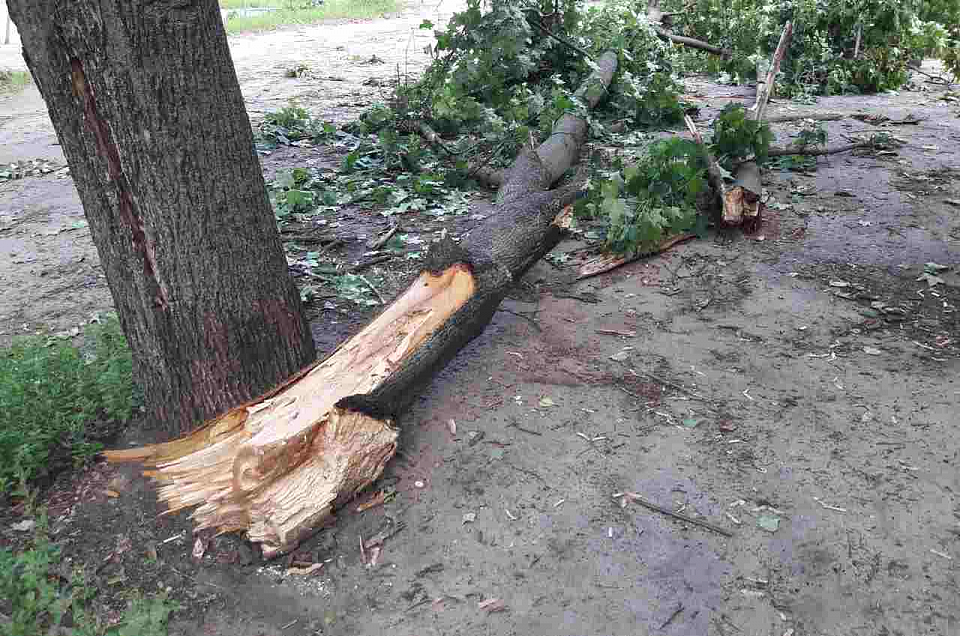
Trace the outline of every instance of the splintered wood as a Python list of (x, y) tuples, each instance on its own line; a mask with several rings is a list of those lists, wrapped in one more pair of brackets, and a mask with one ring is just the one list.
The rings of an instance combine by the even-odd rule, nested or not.
[(144, 473), (162, 483), (158, 495), (172, 511), (195, 506), (196, 529), (213, 528), (221, 532), (246, 529), (249, 540), (261, 543), (267, 557), (294, 547), (303, 537), (322, 525), (324, 518), (378, 477), (396, 449), (397, 432), (390, 421), (335, 406), (344, 397), (370, 393), (475, 293), (475, 281), (467, 266), (457, 264), (436, 275), (426, 272), (377, 318), (325, 360), (296, 377), (265, 399), (233, 409), (190, 435), (168, 443), (133, 450), (105, 452), (109, 462), (142, 461), (157, 468)]

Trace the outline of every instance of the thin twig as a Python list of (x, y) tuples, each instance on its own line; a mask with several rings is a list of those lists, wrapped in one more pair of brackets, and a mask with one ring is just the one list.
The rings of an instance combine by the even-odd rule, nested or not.
[(358, 264), (350, 270), (353, 273), (357, 273), (366, 269), (374, 265), (382, 263), (393, 259), (395, 256), (387, 254), (371, 258)]
[(659, 629), (662, 630), (668, 626), (683, 612), (684, 608), (683, 604), (681, 602), (677, 608), (665, 622), (661, 625)]
[(530, 322), (530, 323), (538, 332), (542, 332), (542, 329), (538, 323), (532, 318), (523, 314), (501, 307), (499, 311), (513, 315), (524, 319)]
[(376, 295), (380, 299), (381, 303), (385, 305), (387, 304), (385, 299), (376, 287), (368, 280), (363, 275), (359, 275), (359, 277)]
[(554, 33), (544, 24), (540, 18), (539, 9), (532, 7), (528, 7), (528, 11), (532, 14), (533, 20), (531, 20), (532, 24), (541, 30), (545, 35), (568, 47), (584, 56), (592, 62), (596, 61), (590, 53), (585, 50)]
[(631, 373), (645, 377), (648, 379), (670, 387), (699, 399), (710, 402), (710, 399), (696, 392), (686, 388), (679, 384), (667, 380), (655, 375), (642, 371), (637, 371), (633, 369), (630, 369)]
[(400, 223), (397, 223), (385, 234), (380, 238), (374, 242), (369, 246), (371, 250), (377, 250), (384, 246), (394, 235), (398, 231), (400, 227)]
[(688, 516), (681, 513), (675, 512), (650, 501), (638, 494), (630, 492), (626, 492), (619, 495), (657, 512), (713, 531), (724, 536), (730, 537), (734, 536), (732, 532), (715, 524)]

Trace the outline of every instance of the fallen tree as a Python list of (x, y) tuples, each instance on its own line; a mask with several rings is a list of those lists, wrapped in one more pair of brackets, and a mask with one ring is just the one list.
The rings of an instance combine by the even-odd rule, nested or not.
[[(482, 332), (512, 284), (559, 242), (580, 183), (550, 189), (575, 161), (587, 135), (587, 122), (570, 112), (559, 119), (552, 135), (537, 148), (524, 148), (506, 173), (489, 219), (458, 244), (447, 238), (431, 247), (424, 269), (415, 282), (375, 319), (323, 361), (314, 364), (263, 397), (225, 413), (182, 439), (142, 448), (104, 453), (110, 462), (141, 461), (155, 469), (145, 473), (160, 483), (159, 496), (172, 511), (195, 506), (196, 530), (209, 528), (218, 532), (243, 531), (269, 557), (289, 551), (324, 524), (335, 510), (376, 479), (397, 449), (395, 419), (428, 380), (468, 342)], [(617, 66), (617, 54), (609, 52), (598, 58), (596, 69), (581, 86), (576, 95), (591, 110), (605, 95)]]

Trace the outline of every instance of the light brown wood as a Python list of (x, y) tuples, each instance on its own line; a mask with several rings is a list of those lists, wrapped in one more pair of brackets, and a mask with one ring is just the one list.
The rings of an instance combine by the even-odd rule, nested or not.
[(336, 407), (341, 398), (370, 393), (475, 293), (475, 283), (470, 270), (462, 265), (455, 265), (437, 275), (425, 271), (412, 286), (370, 324), (331, 355), (264, 400), (234, 409), (183, 439), (140, 449), (104, 452), (109, 461), (141, 461), (156, 468), (145, 474), (163, 483), (158, 494), (171, 511), (198, 505), (193, 515), (198, 530), (211, 527), (221, 532), (246, 529), (251, 540), (262, 543), (265, 557), (286, 550), (331, 514), (333, 504), (341, 497), (350, 498), (380, 475), (384, 466), (395, 452), (397, 433), (391, 421)]

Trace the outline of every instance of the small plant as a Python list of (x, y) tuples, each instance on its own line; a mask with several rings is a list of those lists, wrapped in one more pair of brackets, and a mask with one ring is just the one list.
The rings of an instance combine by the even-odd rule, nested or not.
[(22, 90), (31, 83), (32, 77), (28, 71), (20, 71), (0, 70), (0, 94), (7, 92), (17, 92)]
[[(93, 616), (89, 606), (94, 594), (82, 572), (77, 570), (66, 580), (57, 572), (61, 560), (60, 549), (48, 539), (46, 514), (40, 514), (32, 547), (17, 554), (6, 548), (0, 548), (0, 613), (4, 614), (1, 624), (4, 636), (33, 636), (43, 633), (67, 633), (78, 636), (166, 636), (169, 616), (180, 607), (162, 595), (147, 597), (134, 596), (120, 623), (112, 627), (105, 626)], [(68, 619), (73, 628), (68, 630), (62, 625)]]
[(85, 330), (85, 351), (66, 342), (35, 337), (18, 340), (8, 349), (0, 351), (0, 494), (9, 493), (14, 486), (33, 481), (63, 466), (86, 461), (102, 448), (98, 440), (108, 427), (126, 422), (131, 417), (134, 401), (131, 355), (116, 319), (109, 319), (98, 325), (91, 325)]

